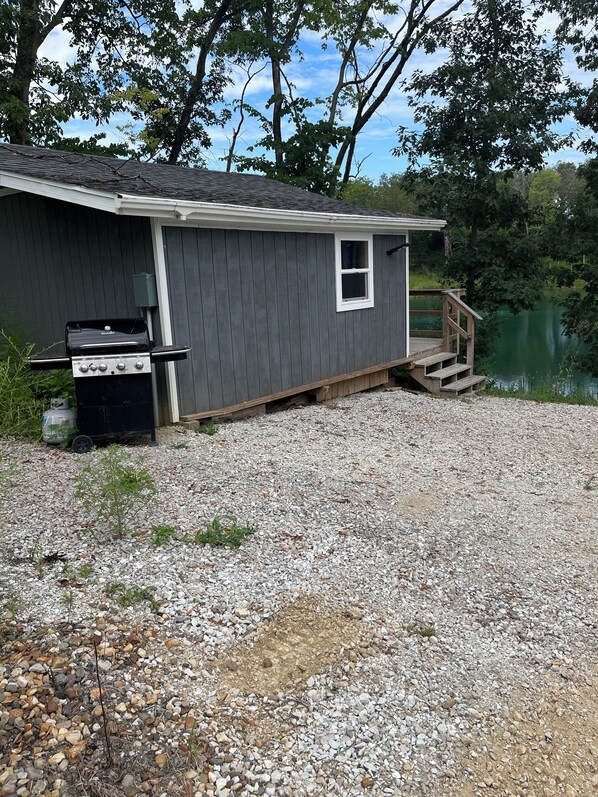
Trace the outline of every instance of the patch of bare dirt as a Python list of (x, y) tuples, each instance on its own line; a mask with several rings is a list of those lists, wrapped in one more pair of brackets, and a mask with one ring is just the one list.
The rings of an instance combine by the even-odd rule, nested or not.
[(360, 612), (324, 606), (312, 598), (302, 598), (284, 607), (259, 629), (252, 639), (243, 641), (230, 648), (216, 666), (223, 685), (267, 697), (273, 697), (280, 693), (304, 688), (308, 679), (344, 657), (343, 650), (356, 646), (363, 632)]
[(575, 686), (569, 682), (543, 690), (537, 694), (537, 702), (533, 702), (528, 695), (517, 704), (512, 705), (509, 713), (488, 737), (471, 741), (460, 763), (463, 774), (450, 789), (443, 789), (441, 797), (555, 797), (560, 794), (569, 797), (596, 797), (598, 793), (598, 683), (594, 682)]
[(397, 500), (394, 507), (395, 512), (400, 516), (409, 518), (415, 521), (422, 521), (428, 518), (430, 514), (438, 512), (441, 508), (443, 504), (441, 496), (432, 493), (418, 492), (402, 494)]

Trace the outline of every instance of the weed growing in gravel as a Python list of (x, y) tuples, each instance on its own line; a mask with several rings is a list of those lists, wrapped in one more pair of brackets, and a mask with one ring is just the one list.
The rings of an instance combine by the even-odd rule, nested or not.
[(150, 586), (146, 587), (126, 587), (122, 582), (114, 581), (110, 581), (105, 586), (104, 591), (109, 597), (113, 597), (120, 606), (125, 607), (129, 607), (137, 605), (143, 602), (147, 603), (153, 611), (157, 611), (160, 605), (155, 596), (155, 587)]
[(411, 635), (415, 635), (424, 638), (428, 638), (436, 636), (437, 634), (435, 627), (431, 626), (426, 626), (416, 623), (412, 623), (406, 627), (406, 631)]
[(23, 609), (23, 600), (21, 595), (14, 590), (10, 589), (0, 596), (0, 614), (3, 615), (10, 614), (13, 618)]
[(202, 423), (201, 421), (198, 425), (196, 432), (200, 434), (204, 434), (210, 436), (215, 435), (218, 431), (218, 423), (212, 420)]
[(94, 571), (93, 567), (88, 564), (83, 564), (78, 570), (80, 577), (86, 580), (89, 580)]
[(193, 537), (193, 542), (197, 544), (204, 544), (231, 548), (235, 548), (239, 547), (245, 538), (256, 533), (257, 529), (249, 526), (239, 526), (235, 517), (228, 515), (216, 515), (213, 520), (207, 524), (205, 530), (198, 530)]
[(136, 467), (127, 461), (127, 455), (116, 445), (110, 445), (97, 463), (84, 467), (77, 477), (75, 495), (91, 518), (93, 528), (106, 530), (112, 538), (122, 538), (133, 529), (140, 514), (157, 491), (152, 478), (146, 469)]
[(591, 491), (597, 489), (598, 485), (597, 481), (598, 473), (594, 473), (584, 482), (583, 489), (586, 491)]
[(36, 545), (29, 550), (29, 558), (34, 564), (36, 575), (39, 580), (43, 579), (45, 573), (46, 555), (42, 546)]
[(74, 603), (74, 592), (70, 589), (63, 589), (60, 600), (61, 604), (66, 608), (68, 616), (70, 622), (70, 617)]
[(176, 538), (177, 532), (173, 526), (166, 524), (153, 526), (151, 530), (151, 543), (156, 547), (160, 547), (166, 544), (171, 539)]

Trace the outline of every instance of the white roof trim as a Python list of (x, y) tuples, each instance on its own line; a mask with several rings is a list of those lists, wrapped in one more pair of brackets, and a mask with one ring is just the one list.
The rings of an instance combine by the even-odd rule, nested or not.
[(6, 172), (0, 170), (0, 187), (23, 191), (117, 214), (158, 218), (164, 223), (181, 224), (187, 222), (197, 225), (224, 228), (325, 232), (365, 230), (382, 234), (398, 234), (411, 230), (441, 230), (446, 224), (445, 220), (373, 216), (362, 216), (338, 213), (290, 210), (194, 201), (187, 201), (117, 194)]
[(115, 195), (74, 185), (67, 185), (60, 183), (8, 172), (0, 171), (0, 186), (43, 196), (115, 213)]

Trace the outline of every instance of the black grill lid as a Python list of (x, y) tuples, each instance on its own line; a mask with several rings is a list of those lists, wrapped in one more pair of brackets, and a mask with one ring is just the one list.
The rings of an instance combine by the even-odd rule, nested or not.
[(88, 354), (107, 354), (111, 352), (141, 352), (150, 350), (150, 342), (146, 322), (141, 318), (126, 318), (124, 319), (106, 319), (79, 321), (70, 321), (66, 323), (65, 338), (66, 350), (69, 355), (74, 356)]

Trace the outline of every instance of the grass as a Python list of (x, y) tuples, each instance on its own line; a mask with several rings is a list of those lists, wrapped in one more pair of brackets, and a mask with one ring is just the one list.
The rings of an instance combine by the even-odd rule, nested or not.
[(14, 618), (22, 609), (24, 604), (22, 596), (14, 590), (10, 589), (0, 598), (0, 615), (10, 614)]
[(156, 547), (160, 547), (166, 544), (169, 540), (177, 537), (177, 531), (173, 526), (166, 524), (153, 526), (151, 530), (151, 544)]
[(412, 290), (435, 289), (441, 289), (442, 287), (439, 275), (433, 271), (425, 270), (419, 270), (411, 269), (409, 276), (409, 288)]
[(598, 406), (598, 397), (587, 388), (582, 386), (577, 387), (567, 393), (561, 386), (549, 383), (527, 384), (521, 382), (508, 387), (500, 387), (490, 379), (486, 383), (485, 394), (495, 396), (549, 403), (572, 404), (579, 405)]
[(436, 636), (437, 634), (436, 628), (432, 626), (426, 626), (416, 623), (412, 623), (406, 627), (407, 633), (424, 638), (428, 638)]
[(127, 587), (121, 582), (115, 581), (111, 581), (106, 584), (104, 590), (107, 595), (114, 598), (119, 605), (126, 608), (138, 605), (141, 603), (146, 602), (153, 611), (157, 611), (160, 605), (155, 596), (155, 587), (150, 586), (144, 587)]
[(257, 529), (249, 526), (239, 526), (235, 518), (229, 515), (217, 516), (207, 524), (204, 530), (198, 530), (192, 539), (195, 544), (204, 544), (216, 547), (222, 547), (235, 548), (239, 547), (244, 539), (256, 533)]
[(215, 435), (219, 431), (217, 422), (210, 420), (206, 422), (199, 422), (196, 432), (200, 434), (204, 434), (210, 436)]

